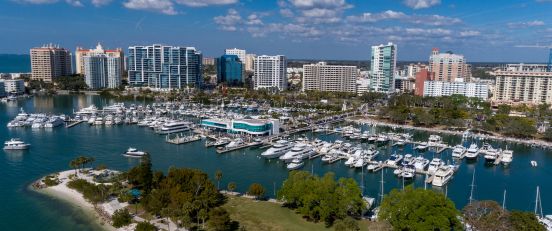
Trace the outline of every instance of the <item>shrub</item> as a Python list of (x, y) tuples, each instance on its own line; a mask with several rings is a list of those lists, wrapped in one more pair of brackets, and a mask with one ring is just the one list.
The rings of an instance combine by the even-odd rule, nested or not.
[(112, 223), (115, 228), (119, 228), (130, 224), (132, 220), (132, 217), (126, 208), (122, 209), (120, 209), (115, 211), (112, 217)]

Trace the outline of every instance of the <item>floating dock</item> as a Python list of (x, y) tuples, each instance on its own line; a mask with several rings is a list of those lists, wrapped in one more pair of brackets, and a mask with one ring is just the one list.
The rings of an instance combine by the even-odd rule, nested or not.
[(75, 126), (85, 121), (83, 120), (77, 120), (79, 121), (75, 121), (71, 123), (66, 125), (66, 128), (70, 128)]

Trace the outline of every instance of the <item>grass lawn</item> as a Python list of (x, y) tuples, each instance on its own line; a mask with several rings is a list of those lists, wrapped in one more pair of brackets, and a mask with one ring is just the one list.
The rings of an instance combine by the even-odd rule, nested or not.
[[(323, 222), (321, 223), (315, 223), (307, 221), (293, 211), (278, 204), (264, 201), (256, 201), (246, 198), (232, 196), (228, 196), (228, 201), (223, 207), (229, 212), (232, 219), (237, 221), (247, 230), (272, 231), (301, 231), (324, 230), (333, 230), (333, 228), (326, 228)], [(363, 220), (359, 222), (362, 231), (373, 230), (389, 230), (380, 224)]]

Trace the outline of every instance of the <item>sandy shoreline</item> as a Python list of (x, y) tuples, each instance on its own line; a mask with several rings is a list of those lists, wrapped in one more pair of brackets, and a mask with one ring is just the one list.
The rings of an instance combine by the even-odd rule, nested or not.
[[(105, 230), (111, 231), (120, 230), (126, 230), (124, 229), (117, 229), (111, 225), (107, 219), (101, 216), (91, 203), (85, 200), (81, 193), (71, 188), (67, 187), (67, 183), (70, 181), (68, 177), (76, 172), (73, 170), (67, 170), (59, 173), (58, 179), (62, 182), (60, 184), (53, 186), (42, 188), (35, 188), (33, 185), (37, 182), (41, 182), (43, 178), (42, 178), (34, 183), (30, 187), (33, 191), (52, 197), (56, 198), (68, 203), (72, 206), (78, 208), (83, 211), (86, 216), (90, 218), (97, 223), (99, 227), (101, 227)], [(99, 208), (103, 205), (98, 205)]]

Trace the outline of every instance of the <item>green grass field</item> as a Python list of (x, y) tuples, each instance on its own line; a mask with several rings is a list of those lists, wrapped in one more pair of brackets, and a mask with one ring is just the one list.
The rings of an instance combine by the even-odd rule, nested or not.
[[(301, 231), (324, 230), (333, 230), (333, 227), (326, 228), (324, 223), (319, 223), (309, 222), (293, 211), (278, 204), (264, 201), (256, 201), (249, 199), (240, 197), (228, 196), (228, 202), (223, 206), (230, 214), (232, 219), (237, 221), (247, 230), (270, 231)], [(362, 231), (375, 230), (389, 230), (385, 226), (380, 224), (363, 220), (359, 222)]]

